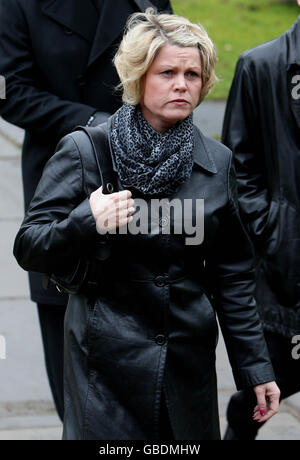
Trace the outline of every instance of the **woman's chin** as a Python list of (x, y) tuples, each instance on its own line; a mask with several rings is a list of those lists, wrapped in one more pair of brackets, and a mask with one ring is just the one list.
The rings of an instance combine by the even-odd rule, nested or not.
[(187, 118), (192, 112), (191, 107), (189, 104), (188, 106), (178, 107), (174, 108), (173, 113), (170, 113), (170, 116), (178, 119), (178, 121)]

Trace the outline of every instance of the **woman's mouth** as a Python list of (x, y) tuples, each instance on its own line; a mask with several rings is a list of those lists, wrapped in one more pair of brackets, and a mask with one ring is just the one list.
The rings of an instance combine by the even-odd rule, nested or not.
[(188, 102), (186, 100), (182, 99), (178, 99), (171, 101), (171, 103), (176, 105), (179, 106), (183, 106), (188, 104)]

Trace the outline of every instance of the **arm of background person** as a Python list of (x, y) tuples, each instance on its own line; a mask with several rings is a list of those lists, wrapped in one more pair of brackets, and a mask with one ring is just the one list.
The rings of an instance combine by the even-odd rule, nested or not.
[(243, 222), (257, 250), (261, 247), (263, 240), (263, 235), (266, 227), (270, 205), (270, 198), (268, 194), (266, 179), (264, 174), (265, 168), (264, 164), (263, 145), (260, 124), (260, 116), (255, 84), (251, 75), (247, 59), (242, 56), (238, 61), (232, 85), (227, 103), (224, 120), (222, 136), (222, 142), (233, 151), (237, 178), (239, 201)]
[(38, 72), (31, 49), (30, 36), (24, 12), (17, 0), (0, 0), (0, 74), (6, 78), (6, 99), (0, 101), (0, 115), (7, 121), (29, 131), (43, 133), (55, 132), (57, 138), (61, 137), (72, 130), (76, 125), (85, 125), (92, 115), (96, 112), (96, 108), (83, 104), (62, 99), (40, 88), (37, 76)]

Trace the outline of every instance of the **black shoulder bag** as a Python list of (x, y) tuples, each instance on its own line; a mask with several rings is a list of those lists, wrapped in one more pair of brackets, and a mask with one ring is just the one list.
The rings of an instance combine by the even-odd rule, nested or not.
[[(90, 294), (97, 290), (99, 275), (101, 263), (108, 259), (110, 255), (110, 247), (107, 238), (99, 235), (93, 255), (89, 258), (80, 260), (71, 275), (61, 277), (54, 274), (46, 278), (46, 282), (50, 279), (56, 286), (59, 292), (63, 292), (69, 294), (76, 294), (85, 293)], [(109, 194), (118, 191), (118, 178), (117, 174), (113, 169), (111, 153), (107, 132), (102, 124), (96, 127), (77, 127), (76, 130), (84, 131), (88, 138), (92, 146), (94, 155), (95, 162), (100, 174), (103, 194)]]

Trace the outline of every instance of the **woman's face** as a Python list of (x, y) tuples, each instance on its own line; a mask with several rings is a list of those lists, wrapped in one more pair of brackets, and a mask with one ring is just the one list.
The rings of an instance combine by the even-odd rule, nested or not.
[(198, 49), (193, 47), (182, 47), (170, 45), (165, 45), (160, 50), (144, 77), (143, 94), (141, 104), (141, 109), (145, 118), (156, 131), (163, 133), (178, 121), (186, 118), (194, 109), (198, 104), (200, 97), (202, 86), (200, 53)]

